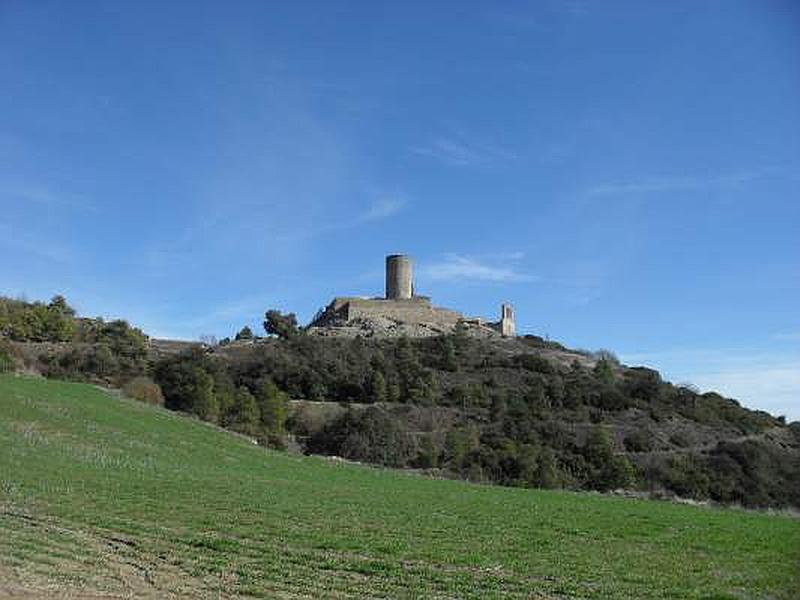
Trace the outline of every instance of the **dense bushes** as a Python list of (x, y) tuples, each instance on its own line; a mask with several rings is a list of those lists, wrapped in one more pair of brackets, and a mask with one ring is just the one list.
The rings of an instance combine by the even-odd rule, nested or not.
[[(294, 433), (307, 450), (393, 466), (435, 469), (461, 477), (518, 486), (566, 487), (604, 490), (638, 485), (695, 497), (754, 505), (800, 505), (799, 492), (790, 484), (800, 479), (800, 429), (763, 413), (746, 410), (730, 399), (667, 383), (652, 369), (622, 367), (610, 352), (564, 355), (559, 344), (531, 336), (501, 343), (470, 337), (462, 326), (451, 335), (417, 339), (319, 338), (303, 334), (292, 315), (271, 312), (266, 315), (267, 331), (275, 337), (257, 339), (246, 327), (236, 335), (237, 341), (215, 348), (203, 348), (149, 362), (147, 336), (124, 322), (77, 318), (63, 299), (56, 296), (48, 305), (4, 299), (0, 304), (0, 330), (7, 339), (28, 340), (0, 344), (0, 371), (12, 367), (11, 355), (29, 369), (32, 351), (38, 369), (48, 376), (125, 385), (126, 394), (146, 402), (159, 403), (250, 436), (279, 447)], [(361, 405), (359, 409), (339, 409), (323, 419), (311, 409), (289, 415), (289, 399)], [(794, 436), (790, 451), (754, 438), (773, 427)]]
[(63, 296), (56, 296), (47, 304), (37, 302), (31, 303), (21, 300), (0, 297), (0, 336), (4, 336), (16, 341), (49, 342), (66, 342), (72, 340), (75, 332), (75, 312), (67, 303)]
[(625, 449), (629, 452), (649, 452), (653, 450), (654, 446), (653, 434), (651, 431), (644, 429), (637, 429), (626, 435), (623, 442)]
[[(25, 362), (51, 377), (108, 382), (120, 385), (129, 380), (145, 373), (147, 366), (147, 336), (123, 320), (105, 321), (100, 318), (93, 319), (79, 318), (63, 296), (55, 296), (49, 304), (4, 298), (0, 298), (0, 336), (17, 343)], [(29, 357), (31, 346), (39, 349), (37, 357)]]
[[(777, 419), (742, 408), (732, 401), (668, 384), (651, 368), (625, 369), (606, 353), (593, 363), (560, 364), (528, 348), (510, 356), (491, 344), (462, 334), (422, 339), (324, 339), (296, 334), (236, 348), (236, 360), (228, 360), (225, 349), (210, 354), (199, 351), (160, 362), (155, 368), (156, 381), (163, 386), (166, 404), (278, 445), (286, 418), (286, 399), (324, 400), (364, 405), (310, 426), (314, 418), (304, 411), (292, 420), (287, 431), (299, 434), (309, 452), (340, 455), (355, 460), (405, 467), (435, 468), (472, 480), (524, 486), (565, 487), (604, 490), (636, 486), (667, 489), (682, 495), (756, 505), (798, 502), (757, 473), (771, 472), (780, 483), (800, 475), (800, 470), (787, 464), (786, 455), (770, 454), (770, 460), (781, 468), (767, 469), (761, 451), (736, 452), (724, 445), (708, 453), (691, 426), (661, 434), (661, 452), (655, 456), (653, 430), (624, 427), (616, 437), (612, 421), (626, 422), (630, 410), (641, 419), (649, 414), (651, 427), (677, 419), (715, 425), (727, 431), (755, 432), (781, 425)], [(403, 406), (451, 411), (454, 416), (448, 424), (412, 425)], [(575, 423), (594, 424), (579, 436)], [(636, 456), (657, 458), (632, 462)]]
[(69, 344), (47, 347), (38, 356), (41, 369), (46, 376), (67, 379), (111, 382), (120, 385), (133, 378), (145, 374), (148, 364), (147, 338), (140, 330), (130, 327), (126, 322), (121, 320), (106, 322), (100, 319), (94, 320), (82, 320), (76, 328), (75, 341)]
[(353, 409), (348, 410), (311, 437), (308, 442), (308, 450), (315, 453), (339, 455), (350, 459), (396, 467), (403, 467), (408, 465), (415, 454), (415, 445), (402, 421), (389, 414), (386, 410), (373, 406), (363, 410)]
[(247, 385), (240, 382), (236, 385), (224, 365), (212, 358), (202, 348), (195, 348), (181, 355), (165, 359), (157, 363), (153, 369), (155, 380), (163, 391), (165, 407), (193, 414), (203, 420), (219, 424), (248, 435), (256, 436), (267, 445), (282, 446), (288, 412), (288, 396), (267, 377), (260, 377)]
[(586, 480), (590, 489), (605, 490), (625, 488), (631, 485), (634, 479), (634, 470), (632, 465), (624, 455), (616, 453), (610, 436), (607, 430), (601, 427), (595, 427), (591, 432), (582, 450), (582, 454), (586, 459), (587, 467)]

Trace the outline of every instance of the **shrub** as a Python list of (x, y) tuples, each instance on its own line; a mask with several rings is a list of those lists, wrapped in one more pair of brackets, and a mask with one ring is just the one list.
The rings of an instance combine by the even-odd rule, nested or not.
[(309, 449), (316, 453), (340, 455), (347, 458), (397, 467), (406, 466), (415, 456), (416, 450), (403, 421), (395, 417), (383, 409), (373, 406), (360, 411), (350, 409), (311, 437), (309, 441)]
[(127, 397), (135, 399), (148, 404), (163, 406), (164, 402), (164, 398), (160, 386), (148, 377), (141, 376), (135, 378), (127, 383), (123, 388), (123, 392)]
[(516, 365), (521, 368), (530, 371), (545, 374), (553, 374), (555, 371), (553, 364), (546, 358), (533, 354), (520, 354), (515, 356), (513, 360)]
[(665, 482), (668, 488), (683, 497), (691, 497), (705, 500), (709, 494), (710, 480), (704, 464), (700, 458), (693, 455), (683, 455), (672, 458), (669, 463)]
[(640, 429), (629, 434), (625, 437), (623, 442), (626, 450), (629, 452), (648, 452), (652, 450), (654, 446), (653, 438), (651, 431)]
[(625, 377), (625, 385), (628, 395), (636, 399), (647, 402), (658, 401), (660, 398), (662, 383), (661, 377), (657, 371), (643, 367), (635, 367), (627, 370)]
[(682, 431), (678, 431), (670, 435), (669, 442), (681, 448), (685, 448), (689, 447), (693, 445), (693, 441), (692, 437), (689, 433)]

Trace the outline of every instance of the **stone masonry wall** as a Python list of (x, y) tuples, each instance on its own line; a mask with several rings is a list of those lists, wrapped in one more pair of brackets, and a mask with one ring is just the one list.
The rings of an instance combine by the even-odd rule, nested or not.
[(433, 306), (427, 297), (414, 297), (410, 299), (393, 300), (379, 299), (369, 299), (349, 297), (336, 297), (320, 317), (311, 326), (322, 326), (333, 325), (357, 319), (374, 319), (378, 318), (389, 319), (411, 324), (430, 324), (442, 326), (449, 328), (455, 326), (457, 322), (463, 318), (462, 314), (451, 310)]

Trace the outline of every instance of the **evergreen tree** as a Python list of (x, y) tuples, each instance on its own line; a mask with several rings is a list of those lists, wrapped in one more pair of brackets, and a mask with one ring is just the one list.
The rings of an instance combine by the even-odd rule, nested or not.
[(257, 435), (260, 429), (261, 417), (259, 407), (254, 397), (246, 387), (241, 386), (235, 391), (234, 402), (231, 413), (231, 427), (235, 430), (247, 435)]
[(633, 466), (625, 456), (615, 454), (611, 437), (606, 429), (598, 425), (590, 432), (583, 450), (583, 454), (590, 466), (589, 479), (588, 484), (594, 489), (604, 491), (626, 487), (632, 483), (634, 476)]
[(371, 375), (369, 385), (370, 397), (371, 401), (376, 403), (385, 402), (387, 399), (387, 386), (386, 381), (383, 375), (380, 371), (374, 370)]
[(253, 331), (246, 325), (235, 335), (235, 340), (239, 341), (242, 340), (252, 340), (254, 337)]
[(456, 355), (456, 347), (452, 336), (443, 336), (441, 339), (441, 355), (442, 369), (447, 371), (454, 372), (458, 371), (458, 363)]
[(285, 426), (288, 413), (288, 396), (283, 392), (272, 382), (268, 381), (260, 388), (258, 396), (258, 403), (260, 411), (261, 422), (265, 432), (271, 435), (280, 436), (285, 433)]
[(216, 397), (214, 394), (214, 381), (211, 375), (199, 367), (193, 367), (193, 392), (194, 398), (193, 411), (197, 416), (206, 421), (217, 422), (219, 415), (219, 408)]
[(544, 447), (539, 454), (534, 480), (536, 486), (544, 488), (554, 488), (559, 486), (560, 480), (555, 455), (551, 448)]
[(594, 375), (601, 383), (608, 384), (612, 384), (615, 379), (615, 375), (612, 362), (605, 358), (598, 360), (593, 370)]

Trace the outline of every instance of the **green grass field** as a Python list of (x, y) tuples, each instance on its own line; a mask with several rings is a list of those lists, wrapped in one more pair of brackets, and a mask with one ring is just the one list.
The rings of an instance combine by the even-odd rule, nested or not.
[(583, 494), (480, 486), (267, 451), (241, 438), (169, 412), (122, 399), (86, 385), (2, 375), (0, 379), (0, 595), (25, 592), (29, 597), (229, 597), (238, 595), (273, 598), (327, 597), (548, 598), (696, 598), (701, 599), (800, 598), (800, 520), (788, 517)]

